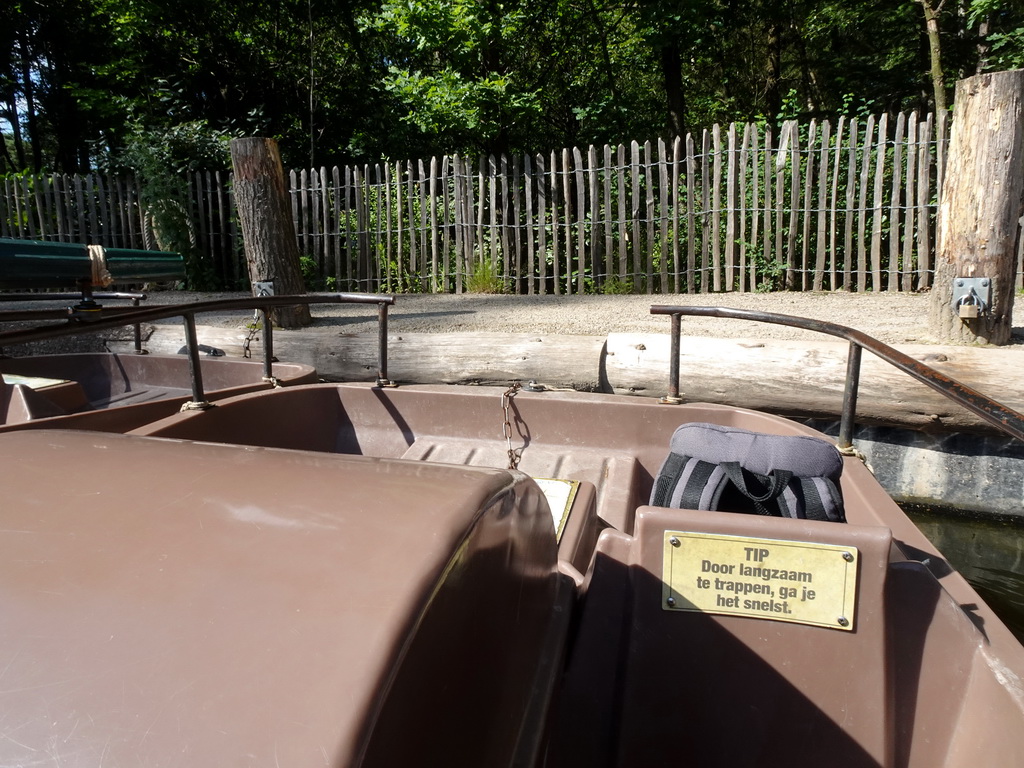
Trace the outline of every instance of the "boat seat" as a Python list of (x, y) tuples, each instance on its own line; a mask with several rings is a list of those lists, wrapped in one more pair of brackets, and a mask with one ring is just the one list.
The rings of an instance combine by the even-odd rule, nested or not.
[[(640, 469), (636, 457), (628, 453), (568, 446), (532, 444), (523, 449), (517, 469), (533, 477), (585, 481), (593, 484), (597, 490), (596, 514), (609, 526), (621, 530), (629, 530), (636, 505), (636, 487)], [(416, 439), (401, 458), (433, 462), (502, 468), (508, 468), (508, 447), (500, 440), (481, 440), (425, 436)]]
[(80, 387), (73, 382), (47, 380), (43, 382), (37, 379), (30, 382), (22, 377), (13, 377), (18, 383), (8, 383), (0, 375), (0, 425), (12, 425), (65, 414), (80, 409), (88, 404)]
[[(864, 768), (894, 764), (893, 686), (887, 604), (887, 570), (892, 544), (890, 530), (880, 526), (836, 525), (827, 522), (644, 506), (637, 510), (635, 536), (609, 530), (602, 532), (584, 591), (578, 629), (554, 719), (546, 763), (547, 767), (638, 768), (673, 765), (721, 768), (813, 766)], [(765, 562), (781, 567), (764, 579), (759, 568)], [(815, 561), (806, 553), (817, 546), (821, 560)]]

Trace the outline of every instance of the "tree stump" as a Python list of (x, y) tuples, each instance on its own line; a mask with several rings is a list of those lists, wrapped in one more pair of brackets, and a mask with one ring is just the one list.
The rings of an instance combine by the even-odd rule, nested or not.
[[(272, 281), (276, 295), (294, 295), (306, 293), (300, 267), (300, 258), (279, 151), (275, 140), (266, 138), (245, 138), (230, 141), (234, 174), (233, 189), (240, 222), (250, 279), (254, 286), (257, 282)], [(307, 306), (278, 307), (271, 313), (274, 324), (286, 328), (308, 325), (312, 320)]]
[[(953, 343), (1007, 344), (1011, 335), (1016, 261), (1024, 199), (1024, 69), (979, 75), (957, 83), (948, 162), (942, 188), (937, 254), (930, 307), (930, 328), (937, 340)], [(954, 283), (958, 278), (988, 278), (991, 283), (991, 304), (974, 319), (962, 317), (952, 303)]]

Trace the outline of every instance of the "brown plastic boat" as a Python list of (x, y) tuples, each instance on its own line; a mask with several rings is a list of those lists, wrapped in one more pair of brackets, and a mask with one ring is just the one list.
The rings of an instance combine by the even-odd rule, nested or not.
[[(59, 354), (0, 359), (0, 427), (35, 428), (77, 428), (103, 431), (124, 432), (170, 415), (192, 399), (189, 359), (183, 356), (102, 353)], [(318, 381), (316, 370), (311, 366), (300, 364), (275, 364), (273, 379), (266, 379), (262, 362), (211, 357), (200, 361), (208, 400), (213, 401), (247, 392)]]
[[(0, 332), (0, 347), (132, 325), (136, 328), (136, 354), (88, 353), (0, 358), (0, 431), (16, 429), (83, 429), (122, 433), (173, 414), (183, 407), (203, 408), (220, 399), (242, 393), (315, 382), (319, 379), (313, 366), (276, 361), (273, 354), (273, 328), (267, 313), (275, 306), (287, 306), (272, 296), (199, 302), (187, 305), (138, 307), (138, 301), (144, 294), (105, 294), (115, 298), (133, 298), (133, 307), (102, 307), (91, 293), (89, 299), (60, 310), (0, 311), (0, 321), (38, 322), (64, 320), (60, 325), (44, 325)], [(255, 309), (262, 315), (257, 329), (262, 348), (262, 360), (227, 358), (218, 350), (199, 344), (196, 333), (195, 315), (202, 313)], [(178, 317), (184, 318), (185, 345), (179, 355), (145, 355), (139, 332), (140, 323)], [(382, 328), (386, 334), (386, 307), (392, 303), (391, 297), (363, 294), (333, 294), (288, 298), (293, 303), (315, 304), (341, 303), (377, 306)], [(20, 298), (54, 298), (49, 294), (36, 294)]]
[[(30, 302), (58, 307), (0, 311), (0, 323), (22, 323), (31, 327), (0, 332), (0, 349), (9, 345), (124, 325), (135, 326), (135, 355), (103, 354), (62, 354), (5, 358), (0, 350), (0, 429), (49, 428), (73, 428), (122, 432), (169, 415), (188, 402), (208, 402), (244, 392), (318, 381), (315, 369), (308, 365), (263, 363), (246, 360), (200, 359), (200, 352), (215, 354), (218, 350), (201, 347), (195, 338), (194, 313), (223, 307), (225, 302), (208, 302), (181, 313), (178, 308), (154, 307), (140, 308), (144, 293), (96, 292), (115, 281), (134, 283), (182, 279), (185, 275), (183, 256), (174, 253), (107, 248), (85, 244), (0, 239), (0, 289), (52, 289), (44, 293), (0, 293), (0, 303)], [(188, 357), (144, 355), (140, 330), (141, 322), (185, 314)], [(53, 288), (78, 287), (75, 293), (52, 293)], [(196, 392), (193, 383), (206, 381), (205, 387)], [(34, 325), (54, 321), (63, 321), (59, 326)], [(108, 304), (131, 300), (131, 307)]]
[[(679, 425), (806, 439), (824, 436), (786, 419), (743, 409), (579, 393), (425, 386), (388, 387), (375, 384), (318, 384), (236, 396), (120, 434), (35, 429), (0, 435), (0, 476), (5, 492), (1, 545), (0, 762), (5, 765), (578, 766), (1018, 766), (1024, 753), (1024, 648), (888, 497), (858, 457), (841, 459), (845, 523), (650, 505)], [(1013, 431), (1022, 417), (993, 405), (987, 411)]]

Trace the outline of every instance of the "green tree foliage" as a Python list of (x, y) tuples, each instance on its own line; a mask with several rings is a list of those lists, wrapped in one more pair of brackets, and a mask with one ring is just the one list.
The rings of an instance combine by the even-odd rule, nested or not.
[[(565, 146), (644, 139), (698, 129), (717, 121), (760, 120), (866, 111), (932, 108), (937, 93), (951, 94), (955, 79), (980, 72), (1024, 66), (1024, 6), (1017, 0), (782, 0), (278, 0), (7, 0), (0, 8), (0, 171), (83, 171), (117, 155), (141, 129), (154, 137), (198, 121), (214, 130), (277, 137), (288, 165), (314, 165), (451, 152), (545, 151)], [(942, 58), (933, 66), (922, 5), (934, 7)], [(933, 88), (931, 72), (939, 72), (939, 92)]]
[(159, 249), (180, 253), (184, 257), (187, 283), (191, 289), (208, 290), (217, 288), (214, 267), (204, 261), (197, 245), (197, 235), (190, 209), (188, 173), (203, 169), (225, 168), (230, 167), (229, 134), (213, 129), (203, 121), (177, 123), (165, 129), (147, 129), (140, 123), (133, 125), (121, 148), (104, 159), (109, 170), (128, 169), (133, 171), (139, 183), (143, 206), (147, 212)]

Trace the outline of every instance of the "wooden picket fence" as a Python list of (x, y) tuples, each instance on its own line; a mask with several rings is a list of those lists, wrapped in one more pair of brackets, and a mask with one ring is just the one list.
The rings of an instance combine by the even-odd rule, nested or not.
[[(307, 277), (317, 289), (399, 292), (461, 292), (488, 286), (525, 294), (605, 292), (665, 293), (772, 290), (916, 290), (929, 287), (939, 198), (947, 144), (947, 117), (913, 114), (783, 124), (778, 135), (758, 124), (716, 126), (698, 135), (627, 145), (564, 149), (532, 156), (466, 158), (455, 156), (290, 172), (293, 217)], [(97, 242), (112, 247), (157, 248), (151, 217), (143, 209), (136, 180), (90, 175), (5, 178), (0, 203), (0, 236)], [(246, 272), (227, 174), (201, 173), (190, 176), (192, 244), (225, 287), (243, 286)]]

